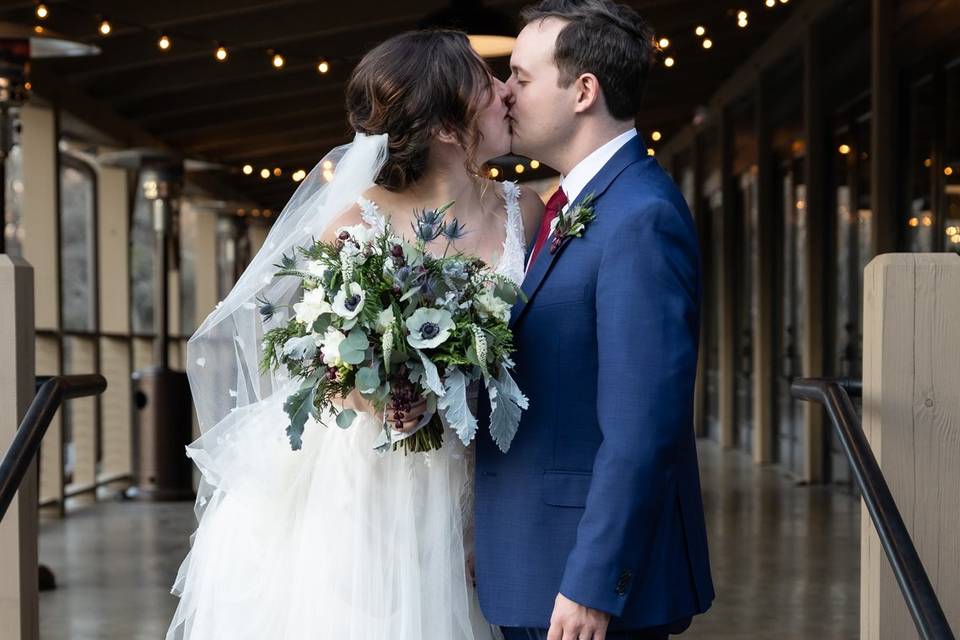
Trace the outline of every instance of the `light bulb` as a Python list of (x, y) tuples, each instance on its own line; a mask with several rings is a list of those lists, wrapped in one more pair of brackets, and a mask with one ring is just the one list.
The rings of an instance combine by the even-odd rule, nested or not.
[(36, 6), (36, 14), (38, 18), (43, 19), (47, 18), (49, 14), (49, 11), (45, 4), (41, 3)]
[(245, 175), (251, 175), (253, 172), (253, 168), (251, 165), (247, 164), (243, 166), (242, 171)]
[(704, 38), (702, 45), (704, 49), (708, 49), (712, 48), (713, 44), (712, 40), (708, 38), (706, 38), (705, 40)]
[(500, 172), (498, 168), (496, 167), (492, 167), (489, 171), (489, 175), (491, 178), (495, 178), (499, 176)]
[(318, 72), (322, 74), (326, 74), (330, 69), (330, 64), (324, 60), (319, 62), (317, 68)]
[(522, 174), (525, 170), (525, 168), (523, 164), (517, 164), (515, 167), (515, 172), (518, 174)]
[(171, 45), (171, 42), (168, 36), (164, 34), (159, 38), (158, 42), (158, 46), (160, 49), (165, 51), (170, 49)]
[(706, 31), (705, 27), (701, 26), (697, 26), (695, 30), (696, 35), (701, 37), (705, 35)]
[(222, 45), (218, 45), (215, 55), (217, 60), (222, 62), (226, 60), (228, 56), (228, 52), (226, 48)]
[(101, 22), (99, 26), (99, 31), (102, 36), (106, 36), (110, 34), (112, 30), (112, 26), (105, 17)]
[(277, 53), (273, 54), (272, 62), (273, 66), (278, 69), (283, 67), (285, 63), (285, 60), (281, 54)]
[(664, 65), (669, 68), (669, 67), (673, 67), (675, 63), (675, 59), (672, 57), (666, 57), (664, 61)]
[(539, 161), (537, 160), (531, 160), (530, 164), (530, 168), (536, 170), (534, 169), (538, 169), (541, 166)]
[(660, 131), (653, 131), (651, 135), (652, 140), (655, 141), (660, 141), (662, 137), (662, 135)]
[(260, 172), (260, 174), (261, 178), (265, 179), (269, 178), (270, 174), (270, 170), (266, 168), (263, 168)]
[(670, 43), (669, 39), (665, 37), (664, 37), (660, 39), (658, 44), (661, 49), (665, 49), (669, 47)]

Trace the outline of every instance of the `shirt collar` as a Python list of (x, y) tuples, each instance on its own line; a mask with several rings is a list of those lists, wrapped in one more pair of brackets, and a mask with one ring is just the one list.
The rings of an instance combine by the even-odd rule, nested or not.
[(632, 128), (614, 138), (595, 150), (577, 164), (561, 181), (561, 187), (566, 195), (568, 204), (574, 202), (581, 192), (612, 157), (628, 142), (638, 135), (636, 129)]

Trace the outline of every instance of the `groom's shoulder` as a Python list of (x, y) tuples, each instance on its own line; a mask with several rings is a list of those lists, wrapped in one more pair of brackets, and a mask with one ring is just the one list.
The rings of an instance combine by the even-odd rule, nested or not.
[(692, 223), (692, 218), (684, 198), (670, 176), (651, 158), (632, 165), (620, 174), (610, 185), (607, 191), (597, 203), (614, 227), (637, 224), (672, 227), (686, 227)]

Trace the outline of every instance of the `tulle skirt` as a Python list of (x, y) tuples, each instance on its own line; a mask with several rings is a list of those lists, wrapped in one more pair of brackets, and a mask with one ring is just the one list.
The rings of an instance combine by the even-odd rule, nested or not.
[(306, 424), (302, 450), (292, 452), (284, 433), (283, 392), (264, 401), (236, 411), (187, 448), (203, 476), (197, 503), (198, 528), (191, 538), (191, 548), (180, 569), (172, 591), (181, 598), (166, 640), (494, 640), (501, 634), (483, 619), (466, 564), (471, 551), (472, 454), (448, 429), (443, 448), (429, 454), (377, 453), (372, 449), (381, 427), (371, 416), (362, 413), (348, 430), (340, 430), (332, 420)]

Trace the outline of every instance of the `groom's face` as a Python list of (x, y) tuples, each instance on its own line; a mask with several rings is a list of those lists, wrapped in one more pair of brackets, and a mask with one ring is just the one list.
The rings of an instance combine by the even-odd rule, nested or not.
[(519, 34), (510, 59), (511, 74), (507, 84), (509, 93), (512, 146), (514, 152), (551, 164), (552, 150), (562, 143), (574, 121), (574, 105), (576, 94), (572, 87), (564, 88), (559, 87), (559, 72), (554, 59), (554, 50), (557, 37), (567, 22), (557, 18), (547, 18), (528, 24)]

